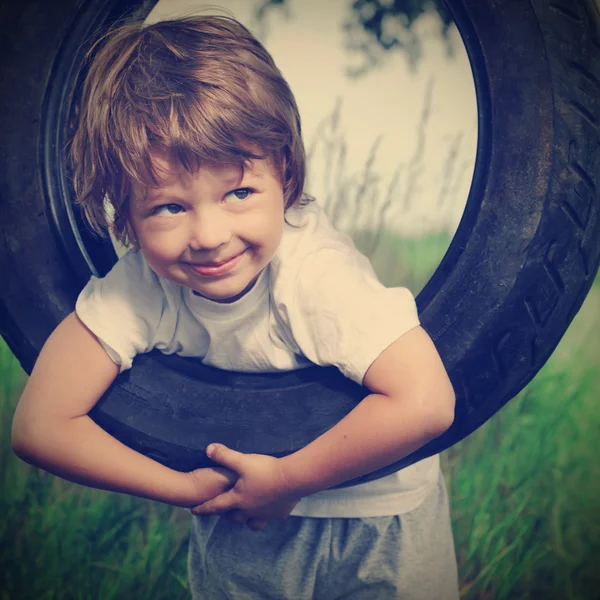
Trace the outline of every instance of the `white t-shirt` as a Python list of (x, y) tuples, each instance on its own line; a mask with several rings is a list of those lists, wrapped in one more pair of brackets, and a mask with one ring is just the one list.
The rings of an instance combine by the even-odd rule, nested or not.
[[(381, 352), (402, 335), (419, 324), (414, 297), (406, 288), (387, 288), (380, 283), (367, 258), (357, 251), (350, 237), (334, 229), (317, 203), (312, 202), (302, 207), (291, 207), (285, 217), (291, 224), (304, 226), (298, 230), (286, 224), (278, 251), (250, 291), (233, 303), (218, 303), (194, 294), (192, 290), (172, 283), (156, 275), (149, 267), (139, 251), (128, 251), (104, 278), (92, 278), (78, 298), (76, 312), (85, 325), (95, 334), (112, 359), (124, 370), (129, 369), (135, 355), (157, 349), (166, 354), (200, 358), (203, 363), (222, 369), (243, 372), (266, 372), (287, 371), (316, 365), (337, 367), (344, 375), (360, 384), (367, 370)], [(297, 516), (352, 518), (401, 514), (417, 507), (438, 480), (440, 458), (436, 455), (390, 475), (364, 484), (325, 491), (303, 498), (291, 514)]]

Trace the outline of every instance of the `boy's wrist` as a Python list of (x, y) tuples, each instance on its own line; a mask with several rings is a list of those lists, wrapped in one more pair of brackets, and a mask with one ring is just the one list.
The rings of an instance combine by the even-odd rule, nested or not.
[(152, 482), (148, 481), (148, 489), (140, 491), (142, 495), (150, 499), (183, 508), (190, 508), (197, 505), (207, 499), (206, 490), (206, 484), (202, 481), (203, 477), (197, 477), (194, 472), (182, 472), (160, 465), (162, 468), (158, 472), (152, 474)]
[(321, 483), (316, 476), (316, 473), (305, 462), (298, 458), (297, 453), (279, 458), (282, 475), (291, 494), (301, 497), (307, 496), (318, 492), (329, 487), (326, 483)]
[(190, 473), (176, 471), (176, 470), (166, 468), (161, 474), (160, 479), (156, 480), (156, 485), (143, 494), (151, 499), (175, 506), (186, 508), (193, 506), (194, 499), (198, 497), (197, 487)]
[(195, 507), (202, 503), (215, 497), (229, 489), (234, 485), (237, 479), (237, 475), (228, 469), (217, 467), (210, 467), (179, 474), (185, 476), (185, 492), (180, 499), (179, 505), (185, 507)]
[[(174, 475), (170, 489), (166, 492), (167, 494), (166, 502), (173, 505), (185, 508), (190, 508), (198, 504), (202, 501), (200, 498), (200, 483), (194, 475), (194, 472), (182, 472), (174, 471), (173, 474)], [(198, 503), (194, 501), (198, 499)]]

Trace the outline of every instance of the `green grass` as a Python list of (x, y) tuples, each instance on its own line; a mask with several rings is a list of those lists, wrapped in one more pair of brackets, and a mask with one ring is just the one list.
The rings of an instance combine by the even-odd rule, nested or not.
[(383, 284), (389, 287), (400, 285), (408, 288), (416, 295), (420, 292), (439, 264), (451, 241), (451, 236), (444, 232), (429, 233), (422, 236), (413, 238), (403, 237), (388, 231), (383, 231), (377, 244), (373, 244), (372, 235), (365, 235), (362, 231), (351, 234), (358, 250), (368, 256), (379, 278)]
[(23, 463), (14, 456), (10, 448), (10, 425), (16, 399), (25, 381), (25, 376), (5, 345), (0, 342), (0, 374), (2, 385), (0, 396), (0, 425), (1, 429), (0, 464), (0, 513), (0, 600), (124, 599), (129, 598), (172, 600), (189, 598), (186, 576), (186, 549), (188, 517), (183, 510), (131, 497), (76, 486)]
[(444, 453), (442, 458), (450, 492), (453, 522), (460, 572), (462, 597), (469, 599), (491, 599), (598, 600), (600, 587), (600, 475), (600, 420), (598, 348), (600, 286), (597, 281), (586, 302), (554, 354), (526, 389), (476, 432)]
[[(585, 304), (550, 360), (525, 390), (479, 430), (443, 454), (442, 459), (448, 483), (463, 599), (471, 600), (490, 599), (598, 600), (600, 585), (600, 428), (599, 383), (600, 318), (598, 314), (600, 287), (597, 281)], [(26, 378), (5, 345), (0, 345), (0, 600), (188, 599), (185, 559), (188, 516), (184, 511), (144, 500), (83, 488), (55, 478), (18, 460), (10, 449), (10, 426), (14, 405)], [(448, 245), (440, 236), (419, 242), (388, 237), (380, 247), (399, 256), (415, 255), (398, 268), (406, 272), (386, 273), (392, 286), (395, 276), (409, 274), (415, 292), (426, 281)]]

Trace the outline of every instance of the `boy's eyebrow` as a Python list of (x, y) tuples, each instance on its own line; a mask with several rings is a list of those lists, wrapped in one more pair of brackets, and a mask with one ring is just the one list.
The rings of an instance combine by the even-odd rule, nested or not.
[(141, 198), (143, 200), (152, 202), (153, 201), (161, 200), (164, 196), (168, 195), (163, 192), (155, 188), (151, 188), (149, 187)]
[(241, 173), (230, 177), (224, 178), (222, 180), (223, 185), (227, 187), (231, 187), (240, 184), (247, 176), (247, 171), (245, 170), (243, 174)]
[[(245, 179), (263, 179), (264, 174), (248, 168), (245, 168), (243, 174), (234, 175), (230, 177), (222, 178), (221, 181), (224, 187), (233, 188), (242, 184)], [(150, 187), (146, 188), (146, 192), (142, 199), (151, 202), (160, 201), (165, 198), (170, 196), (169, 189), (171, 185), (156, 188)]]

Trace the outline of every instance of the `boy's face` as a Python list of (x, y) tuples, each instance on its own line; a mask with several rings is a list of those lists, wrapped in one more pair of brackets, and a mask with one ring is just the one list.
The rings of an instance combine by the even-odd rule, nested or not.
[(270, 160), (255, 160), (242, 172), (237, 165), (202, 165), (197, 172), (191, 174), (166, 156), (157, 153), (153, 157), (159, 172), (160, 188), (135, 189), (130, 205), (129, 219), (139, 247), (152, 270), (169, 281), (188, 287), (205, 297), (218, 302), (232, 302), (250, 290), (261, 272), (271, 260), (277, 250), (282, 236), (284, 219), (284, 202), (282, 186)]

